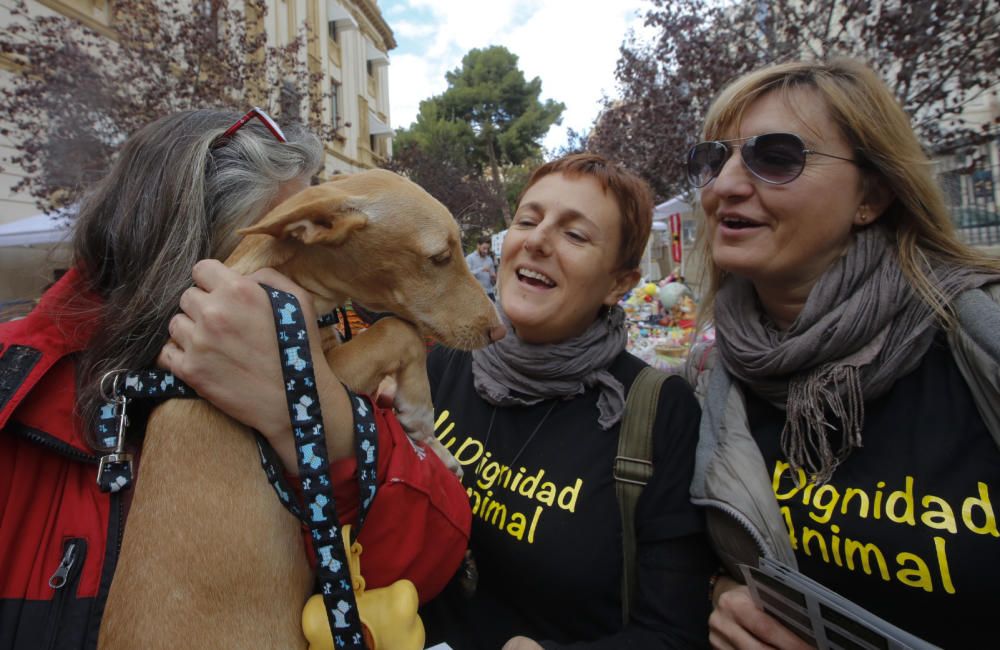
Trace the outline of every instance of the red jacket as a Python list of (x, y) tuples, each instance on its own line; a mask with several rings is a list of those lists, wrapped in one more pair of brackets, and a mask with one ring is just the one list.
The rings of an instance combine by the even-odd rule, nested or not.
[[(86, 347), (93, 325), (64, 307), (80, 293), (80, 276), (72, 270), (44, 296), (38, 307), (25, 319), (0, 325), (0, 649), (96, 648), (101, 615), (115, 569), (124, 526), (123, 494), (103, 494), (95, 483), (98, 457), (85, 443), (75, 412), (74, 355)], [(423, 602), (439, 593), (457, 568), (466, 547), (471, 521), (467, 495), (432, 452), (418, 457), (392, 413), (380, 409), (375, 416), (379, 430), (379, 491), (358, 539), (364, 547), (364, 574), (369, 587), (383, 586), (403, 576), (414, 581)], [(357, 510), (357, 488), (354, 459), (344, 459), (330, 468), (338, 510), (345, 522), (354, 522)], [(140, 464), (135, 480), (142, 480)]]

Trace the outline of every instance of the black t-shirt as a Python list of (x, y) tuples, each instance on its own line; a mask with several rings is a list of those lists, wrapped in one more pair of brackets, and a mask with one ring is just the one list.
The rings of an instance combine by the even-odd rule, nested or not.
[(864, 403), (863, 447), (853, 450), (826, 485), (818, 487), (789, 472), (778, 440), (785, 421), (784, 413), (747, 390), (747, 406), (751, 430), (764, 456), (801, 571), (821, 583), (903, 629), (943, 647), (985, 647), (997, 644), (991, 617), (996, 614), (1000, 581), (1000, 543), (996, 511), (1000, 504), (1000, 451), (987, 429), (943, 336), (939, 336), (915, 371), (899, 379), (887, 394)]
[[(654, 477), (644, 489), (636, 510), (640, 591), (630, 625), (622, 627), (620, 598), (622, 567), (621, 525), (612, 470), (620, 425), (604, 431), (598, 426), (597, 391), (592, 388), (572, 400), (550, 400), (530, 407), (493, 408), (473, 388), (470, 354), (438, 348), (431, 353), (428, 364), (435, 404), (437, 435), (465, 467), (464, 481), (474, 511), (471, 544), (480, 578), (475, 596), (465, 599), (454, 585), (421, 612), (428, 631), (428, 645), (444, 640), (457, 650), (501, 647), (510, 637), (523, 634), (548, 646), (590, 640), (594, 644), (573, 647), (639, 648), (673, 646), (703, 646), (707, 644), (707, 580), (717, 565), (704, 538), (702, 517), (688, 498), (700, 411), (691, 391), (682, 378), (669, 378), (662, 388), (654, 432)], [(644, 364), (628, 353), (622, 353), (609, 369), (628, 388)]]

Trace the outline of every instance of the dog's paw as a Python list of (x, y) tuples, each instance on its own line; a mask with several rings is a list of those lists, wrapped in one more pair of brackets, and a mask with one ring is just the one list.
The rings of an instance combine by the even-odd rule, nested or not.
[(462, 467), (451, 453), (446, 450), (443, 451), (447, 454), (447, 458), (442, 458), (449, 470), (461, 481), (464, 475), (464, 471)]
[(417, 441), (423, 442), (434, 437), (433, 408), (426, 406), (415, 406), (402, 403), (397, 400), (396, 408), (397, 418), (407, 435)]
[(425, 443), (442, 461), (450, 472), (454, 474), (460, 481), (464, 475), (463, 468), (452, 453), (436, 438), (431, 438)]
[(428, 407), (412, 407), (408, 408), (397, 400), (397, 418), (406, 433), (416, 445), (422, 445), (431, 449), (442, 461), (448, 469), (460, 479), (464, 474), (462, 467), (452, 453), (447, 450), (435, 436), (433, 424), (433, 409)]

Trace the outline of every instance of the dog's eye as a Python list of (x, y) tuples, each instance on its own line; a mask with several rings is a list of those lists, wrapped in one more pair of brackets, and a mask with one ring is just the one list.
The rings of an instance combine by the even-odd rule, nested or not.
[(445, 251), (445, 252), (435, 255), (430, 258), (433, 264), (441, 266), (445, 265), (449, 263), (451, 259), (451, 255), (450, 251)]

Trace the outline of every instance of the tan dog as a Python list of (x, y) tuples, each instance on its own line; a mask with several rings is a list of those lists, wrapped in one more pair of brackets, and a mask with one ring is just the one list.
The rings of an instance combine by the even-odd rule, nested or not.
[[(156, 408), (149, 419), (134, 498), (99, 637), (101, 649), (150, 648), (305, 648), (299, 620), (313, 580), (303, 549), (299, 523), (280, 504), (263, 473), (250, 431), (203, 400), (171, 400)], [(266, 266), (274, 267), (312, 293), (319, 309), (328, 309), (353, 296), (371, 309), (396, 313), (449, 346), (470, 349), (483, 346), (504, 333), (495, 309), (464, 264), (457, 225), (445, 208), (419, 187), (394, 174), (379, 169), (306, 189), (268, 213), (248, 234), (226, 264), (245, 274)], [(396, 375), (401, 422), (418, 436), (435, 440), (421, 334), (409, 324), (390, 317), (326, 356), (337, 376), (355, 390), (370, 393), (385, 375)]]

